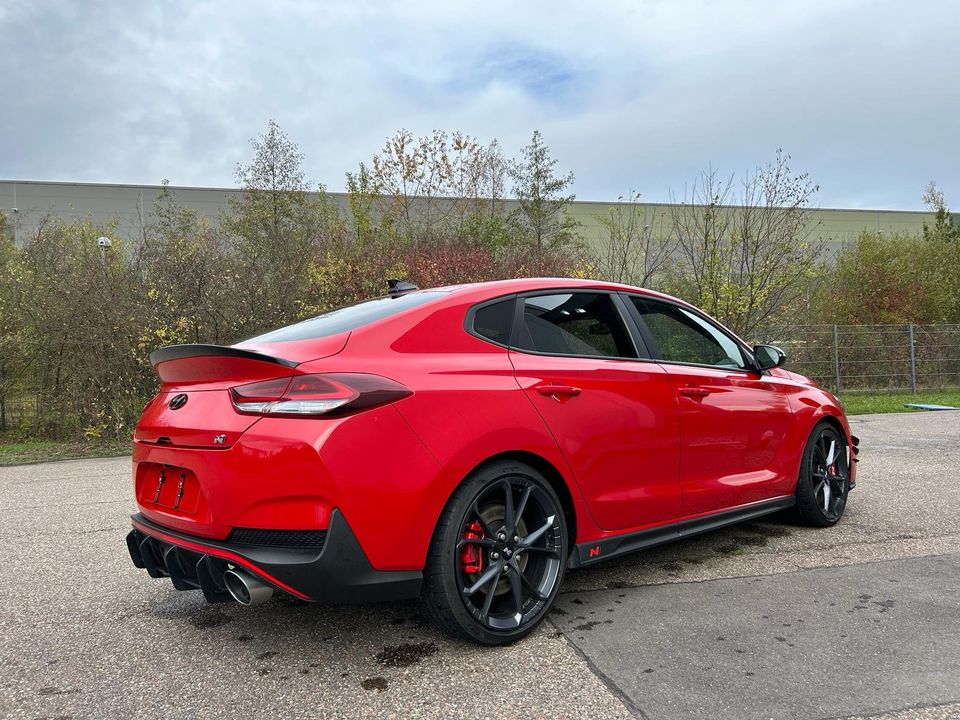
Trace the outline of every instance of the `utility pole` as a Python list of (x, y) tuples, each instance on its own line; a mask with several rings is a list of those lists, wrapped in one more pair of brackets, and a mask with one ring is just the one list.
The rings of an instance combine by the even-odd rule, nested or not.
[(19, 248), (18, 241), (19, 209), (18, 209), (16, 193), (16, 183), (13, 186), (13, 206), (11, 209), (13, 217), (14, 241), (14, 246)]

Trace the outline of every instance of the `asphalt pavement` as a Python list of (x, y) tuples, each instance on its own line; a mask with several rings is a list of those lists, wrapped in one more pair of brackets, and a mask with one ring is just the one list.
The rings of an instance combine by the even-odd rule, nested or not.
[(528, 639), (506, 649), (481, 648), (449, 640), (426, 623), (416, 603), (337, 608), (310, 606), (279, 598), (259, 608), (205, 604), (198, 593), (182, 593), (130, 566), (123, 541), (133, 503), (128, 459), (72, 461), (0, 469), (0, 716), (20, 718), (237, 717), (369, 718), (811, 718), (881, 717), (902, 720), (960, 718), (960, 412), (862, 416), (852, 421), (861, 440), (860, 482), (839, 525), (826, 531), (798, 527), (778, 518), (737, 526), (569, 574), (549, 621)]

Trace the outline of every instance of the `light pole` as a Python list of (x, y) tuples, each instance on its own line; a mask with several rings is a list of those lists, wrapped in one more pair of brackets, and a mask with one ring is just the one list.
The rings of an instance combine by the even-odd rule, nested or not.
[(102, 265), (105, 267), (105, 255), (106, 249), (112, 246), (112, 242), (111, 239), (105, 236), (102, 236), (97, 239), (96, 243), (100, 250), (101, 260)]

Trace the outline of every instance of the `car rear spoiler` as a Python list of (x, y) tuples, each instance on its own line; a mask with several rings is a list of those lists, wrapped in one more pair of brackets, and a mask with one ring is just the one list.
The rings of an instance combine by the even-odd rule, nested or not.
[(164, 347), (154, 351), (148, 357), (163, 385), (219, 384), (244, 380), (248, 382), (275, 377), (290, 376), (299, 363), (295, 361), (235, 347), (200, 344), (187, 344)]
[(299, 363), (290, 360), (269, 356), (265, 354), (233, 347), (204, 344), (185, 344), (162, 347), (150, 353), (149, 360), (154, 367), (163, 362), (174, 360), (213, 356), (229, 358), (245, 359), (275, 364), (290, 368), (296, 367)]

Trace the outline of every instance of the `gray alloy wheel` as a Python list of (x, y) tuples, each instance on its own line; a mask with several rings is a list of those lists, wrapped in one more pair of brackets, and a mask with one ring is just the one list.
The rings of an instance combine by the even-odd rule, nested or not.
[(524, 637), (542, 620), (555, 598), (564, 574), (567, 545), (566, 522), (561, 504), (551, 486), (538, 471), (522, 463), (507, 461), (490, 464), (471, 475), (453, 495), (438, 524), (427, 562), (422, 596), (431, 619), (441, 628), (458, 636), (488, 644), (506, 644)]
[(843, 515), (846, 505), (849, 488), (849, 448), (843, 436), (831, 423), (823, 422), (815, 427), (805, 448), (796, 494), (797, 500), (796, 513), (801, 521), (812, 526), (823, 527), (834, 525)]

